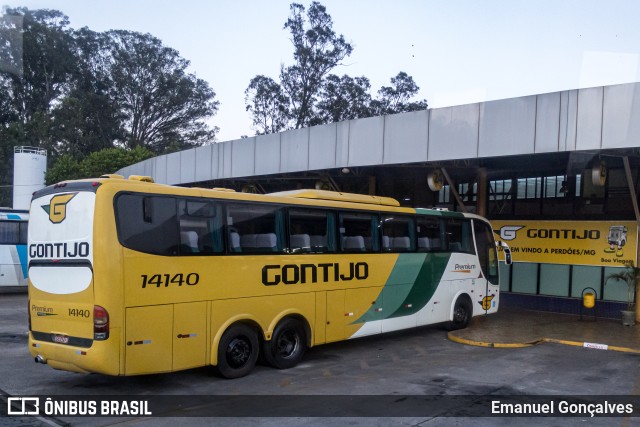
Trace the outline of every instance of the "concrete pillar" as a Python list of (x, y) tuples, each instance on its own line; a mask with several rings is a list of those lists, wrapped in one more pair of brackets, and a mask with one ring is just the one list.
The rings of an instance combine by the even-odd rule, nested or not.
[(476, 213), (486, 218), (487, 214), (487, 193), (488, 195), (487, 173), (486, 168), (478, 168), (477, 181), (478, 185), (476, 199)]
[(368, 191), (369, 195), (376, 195), (376, 177), (374, 176), (369, 176), (368, 179)]

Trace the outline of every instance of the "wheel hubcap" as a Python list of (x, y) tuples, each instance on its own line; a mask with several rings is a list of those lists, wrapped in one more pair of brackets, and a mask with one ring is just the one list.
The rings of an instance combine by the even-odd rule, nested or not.
[(250, 358), (252, 351), (251, 345), (249, 341), (244, 337), (237, 337), (232, 340), (227, 347), (226, 352), (226, 358), (229, 365), (234, 368), (239, 368), (245, 365)]
[(277, 353), (280, 357), (287, 358), (291, 357), (297, 350), (300, 344), (300, 338), (296, 332), (292, 330), (289, 330), (282, 333), (278, 339), (276, 349)]

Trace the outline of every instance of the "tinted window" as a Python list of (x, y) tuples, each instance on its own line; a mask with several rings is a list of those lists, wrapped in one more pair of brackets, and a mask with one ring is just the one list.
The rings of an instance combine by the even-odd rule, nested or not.
[(180, 233), (180, 252), (182, 255), (195, 254), (207, 254), (220, 253), (224, 251), (223, 238), (222, 210), (220, 204), (209, 201), (183, 199), (178, 201), (178, 210)]
[(333, 213), (314, 210), (291, 209), (289, 212), (289, 234), (290, 249), (291, 253), (317, 253), (336, 252), (334, 226), (335, 222)]
[(445, 222), (446, 236), (445, 249), (452, 252), (459, 252), (472, 253), (474, 252), (471, 234), (471, 224), (469, 220), (463, 219), (456, 219), (448, 218)]
[(284, 212), (281, 207), (245, 204), (229, 204), (227, 208), (228, 242), (228, 252), (257, 253), (284, 252)]
[(415, 235), (413, 219), (406, 217), (401, 217), (386, 215), (382, 217), (382, 251), (401, 252), (415, 251)]
[(116, 203), (116, 212), (119, 240), (125, 247), (142, 252), (160, 255), (178, 255), (180, 249), (179, 224), (177, 219), (176, 198), (157, 196), (150, 196), (123, 194), (118, 197)]
[(28, 232), (28, 223), (26, 222), (20, 222), (20, 229), (19, 244), (23, 244), (25, 245), (27, 244)]
[(26, 244), (27, 236), (27, 223), (20, 221), (0, 221), (0, 244)]
[(439, 219), (435, 217), (429, 217), (419, 216), (417, 219), (417, 242), (419, 251), (439, 251), (444, 249), (445, 236), (443, 222)]
[(478, 256), (482, 271), (486, 279), (495, 285), (499, 285), (498, 278), (498, 260), (497, 253), (492, 231), (488, 224), (478, 220), (474, 220), (474, 231), (476, 242)]
[(374, 252), (379, 250), (377, 235), (377, 216), (375, 215), (360, 213), (339, 213), (339, 226), (341, 250), (345, 252)]

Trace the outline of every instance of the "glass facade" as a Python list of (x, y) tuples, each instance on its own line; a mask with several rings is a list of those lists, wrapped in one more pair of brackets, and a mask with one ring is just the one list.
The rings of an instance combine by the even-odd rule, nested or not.
[[(527, 166), (525, 160), (510, 172), (491, 172), (487, 181), (486, 216), (491, 220), (516, 220), (525, 225), (541, 221), (601, 221), (629, 221), (635, 219), (627, 177), (620, 157), (607, 161), (609, 168), (604, 186), (592, 181), (592, 170), (587, 163), (581, 167), (571, 166), (571, 158), (559, 168), (536, 173)], [(605, 283), (609, 274), (619, 270), (620, 266), (562, 264), (559, 257), (559, 263), (527, 262), (518, 261), (518, 253), (514, 253), (514, 264), (509, 267), (500, 262), (501, 290), (506, 292), (566, 298), (581, 298), (585, 288), (594, 288), (600, 300), (626, 302), (628, 298), (628, 290), (625, 284)], [(477, 178), (473, 176), (456, 185), (459, 196), (468, 211), (475, 212), (478, 194)], [(437, 206), (453, 210), (460, 210), (450, 186), (446, 184), (437, 195)], [(637, 167), (632, 169), (632, 178), (636, 191), (640, 186)], [(625, 246), (624, 251), (636, 251)], [(630, 233), (637, 233), (634, 228)]]

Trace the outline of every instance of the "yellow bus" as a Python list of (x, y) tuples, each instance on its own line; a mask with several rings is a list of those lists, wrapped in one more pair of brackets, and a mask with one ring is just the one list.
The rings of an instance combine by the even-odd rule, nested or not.
[(480, 216), (437, 210), (404, 208), (391, 198), (311, 190), (301, 190), (263, 195), (240, 193), (223, 189), (186, 188), (156, 184), (148, 177), (105, 176), (100, 179), (63, 182), (36, 192), (32, 200), (28, 233), (29, 348), (36, 361), (58, 369), (114, 375), (152, 374), (212, 365), (226, 378), (242, 377), (252, 370), (259, 355), (271, 366), (282, 369), (295, 366), (310, 346), (447, 321), (455, 328), (465, 327), (472, 316), (497, 312), (499, 299), (498, 256), (490, 224)]

